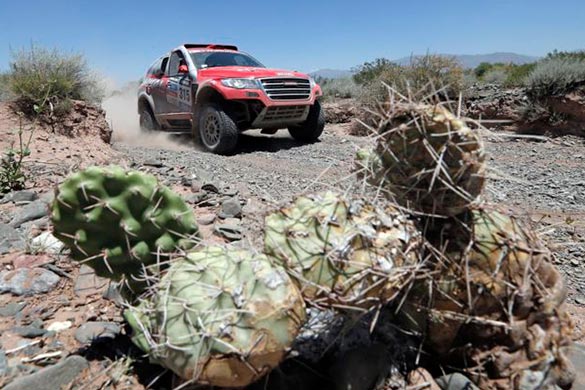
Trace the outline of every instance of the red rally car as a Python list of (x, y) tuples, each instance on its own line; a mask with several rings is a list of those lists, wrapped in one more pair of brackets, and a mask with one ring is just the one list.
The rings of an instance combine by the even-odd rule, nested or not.
[(312, 142), (319, 138), (325, 126), (325, 118), (318, 99), (323, 95), (321, 89), (310, 76), (299, 72), (267, 68), (248, 54), (238, 50), (237, 46), (208, 44), (184, 44), (156, 60), (149, 68), (138, 92), (138, 110), (141, 128), (147, 131), (167, 129), (180, 129), (191, 128), (194, 137), (209, 151), (220, 154), (228, 154), (235, 149), (240, 132), (251, 129), (262, 129), (263, 133), (272, 134), (285, 127), (294, 139), (303, 142)]

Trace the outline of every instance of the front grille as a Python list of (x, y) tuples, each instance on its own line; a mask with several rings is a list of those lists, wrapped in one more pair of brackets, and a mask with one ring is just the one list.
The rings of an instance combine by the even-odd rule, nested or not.
[(273, 121), (279, 121), (296, 120), (303, 119), (307, 106), (273, 106), (267, 108), (264, 116), (262, 120), (266, 122)]
[(269, 78), (261, 80), (264, 90), (270, 99), (275, 100), (305, 100), (309, 99), (311, 91), (310, 82), (308, 79), (298, 78)]

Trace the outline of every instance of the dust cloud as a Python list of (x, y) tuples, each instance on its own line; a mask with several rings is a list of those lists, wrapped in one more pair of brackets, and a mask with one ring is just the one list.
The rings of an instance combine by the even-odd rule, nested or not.
[(139, 117), (137, 111), (137, 98), (136, 89), (129, 87), (112, 94), (102, 102), (102, 107), (106, 113), (106, 118), (113, 130), (112, 141), (132, 145), (144, 147), (177, 150), (185, 150), (192, 147), (190, 137), (184, 136), (178, 137), (162, 132), (158, 132), (146, 133), (141, 130), (139, 124)]

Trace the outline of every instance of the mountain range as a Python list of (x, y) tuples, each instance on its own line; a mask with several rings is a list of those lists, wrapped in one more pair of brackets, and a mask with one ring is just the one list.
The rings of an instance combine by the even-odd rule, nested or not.
[[(506, 52), (495, 52), (497, 53), (466, 55), (439, 54), (441, 55), (455, 58), (463, 68), (476, 68), (481, 62), (494, 63), (510, 63), (519, 65), (536, 61), (540, 58), (538, 57), (530, 56)], [(310, 75), (314, 77), (333, 78), (342, 78), (351, 76), (352, 70), (334, 69), (325, 68), (327, 69), (320, 69), (310, 73)], [(413, 57), (420, 57), (420, 55), (414, 55), (411, 57), (405, 57), (392, 61), (401, 65), (407, 65)]]

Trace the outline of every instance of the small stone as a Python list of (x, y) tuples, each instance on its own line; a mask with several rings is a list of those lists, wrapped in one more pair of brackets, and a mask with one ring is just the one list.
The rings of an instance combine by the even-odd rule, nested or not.
[(479, 390), (469, 379), (462, 374), (458, 373), (454, 373), (452, 374), (445, 375), (436, 379), (436, 382), (442, 390)]
[(15, 228), (17, 228), (23, 224), (23, 223), (39, 219), (49, 214), (48, 205), (42, 200), (38, 200), (25, 206), (16, 214), (12, 220), (9, 225)]
[(41, 328), (41, 323), (34, 323), (27, 326), (18, 326), (11, 329), (12, 332), (22, 337), (29, 338), (33, 338), (37, 337), (42, 336), (47, 332), (46, 330)]
[(26, 190), (16, 191), (10, 193), (6, 195), (0, 200), (0, 204), (11, 202), (16, 203), (29, 203), (34, 201), (38, 199), (38, 195), (35, 192)]
[(47, 331), (51, 332), (55, 332), (57, 333), (70, 328), (74, 324), (70, 321), (64, 321), (60, 322), (58, 321), (52, 323), (47, 327)]
[(580, 305), (585, 305), (585, 295), (577, 295), (575, 298), (575, 302)]
[(218, 216), (223, 219), (228, 218), (232, 218), (241, 216), (242, 211), (242, 207), (238, 198), (234, 197), (226, 200), (222, 203), (221, 210)]
[(65, 245), (50, 232), (43, 232), (38, 236), (32, 239), (30, 245), (30, 251), (34, 253), (43, 252), (41, 253), (59, 254)]
[(121, 328), (119, 324), (107, 322), (87, 322), (79, 327), (75, 332), (75, 336), (76, 340), (82, 344), (90, 344), (94, 339), (103, 338), (114, 338), (121, 332)]
[(9, 371), (9, 367), (7, 358), (5, 353), (1, 348), (0, 351), (0, 377), (7, 375), (8, 375)]
[(60, 389), (68, 385), (85, 369), (90, 366), (86, 359), (80, 356), (75, 355), (69, 357), (54, 365), (42, 369), (30, 375), (23, 377), (17, 379), (7, 385), (3, 390), (49, 390)]
[(236, 218), (226, 218), (223, 222), (223, 224), (236, 226), (240, 226), (242, 222), (240, 219)]
[(585, 345), (577, 343), (573, 343), (570, 347), (563, 347), (562, 350), (566, 356), (571, 362), (575, 370), (574, 370), (576, 375), (571, 389), (585, 389)]
[(215, 230), (216, 234), (224, 237), (230, 241), (234, 241), (241, 240), (243, 236), (243, 230), (240, 226), (236, 225), (219, 224), (215, 226)]
[(10, 292), (16, 295), (32, 295), (41, 293), (45, 293), (52, 290), (56, 286), (60, 279), (60, 277), (51, 271), (41, 268), (23, 268), (10, 271), (4, 271), (0, 272), (0, 293), (5, 292)]
[(13, 266), (15, 269), (26, 268), (32, 268), (39, 267), (49, 263), (53, 260), (49, 256), (44, 254), (42, 255), (17, 254), (12, 261)]
[(25, 250), (25, 242), (22, 236), (12, 227), (5, 224), (0, 224), (0, 255), (8, 253), (12, 251), (21, 250)]
[(164, 166), (164, 164), (161, 160), (152, 158), (154, 159), (149, 159), (145, 160), (142, 164), (144, 166), (148, 166), (156, 168), (160, 168)]
[(212, 213), (207, 214), (199, 215), (197, 218), (197, 223), (200, 225), (209, 225), (213, 223), (216, 219), (216, 215)]
[(15, 316), (26, 306), (26, 302), (19, 302), (17, 303), (10, 303), (4, 306), (0, 307), (0, 317), (11, 317)]
[(83, 263), (80, 268), (79, 273), (74, 286), (74, 291), (77, 296), (82, 298), (90, 296), (96, 294), (103, 294), (109, 282), (107, 278), (100, 277), (96, 275), (94, 270), (90, 267)]
[(208, 198), (208, 196), (206, 192), (199, 192), (193, 194), (187, 195), (185, 199), (187, 203), (194, 204), (198, 204)]
[(193, 193), (197, 193), (201, 191), (202, 187), (203, 184), (200, 181), (192, 179), (191, 182), (191, 190)]

